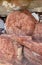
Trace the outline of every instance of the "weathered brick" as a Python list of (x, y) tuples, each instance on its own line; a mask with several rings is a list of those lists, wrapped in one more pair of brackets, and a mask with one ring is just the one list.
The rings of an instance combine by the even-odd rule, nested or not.
[(18, 35), (32, 35), (35, 28), (35, 25), (37, 21), (35, 19), (31, 14), (29, 11), (25, 10), (23, 11), (15, 11), (9, 14), (6, 20), (6, 29), (7, 33), (12, 33), (10, 34), (15, 33)]
[(42, 63), (42, 56), (38, 54), (35, 52), (34, 52), (29, 49), (25, 47), (24, 48), (24, 56), (32, 63), (33, 63), (37, 65), (41, 65)]
[(42, 22), (41, 22), (37, 24), (36, 25), (32, 38), (34, 38), (32, 39), (38, 42), (42, 42)]
[(8, 38), (10, 37), (4, 36), (0, 36), (0, 59), (9, 61), (13, 61), (12, 60), (15, 54), (13, 43), (12, 39)]

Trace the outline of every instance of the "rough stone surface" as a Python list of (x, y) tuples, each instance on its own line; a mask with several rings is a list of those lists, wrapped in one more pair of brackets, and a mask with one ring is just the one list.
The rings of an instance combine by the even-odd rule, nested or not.
[[(35, 52), (41, 55), (42, 55), (42, 42), (37, 42), (31, 39), (33, 38), (30, 36), (17, 36), (15, 39), (18, 43), (30, 49), (30, 50)], [(12, 36), (11, 35), (11, 37), (12, 37)], [(13, 38), (14, 38), (14, 37), (13, 36)]]
[(36, 25), (32, 38), (34, 38), (32, 39), (38, 42), (42, 42), (42, 22), (41, 22), (37, 24)]
[(14, 57), (15, 53), (14, 49), (13, 42), (10, 38), (6, 36), (7, 37), (3, 36), (0, 36), (0, 61), (2, 59), (3, 60), (10, 61), (8, 62), (12, 61), (12, 60)]
[(37, 22), (34, 17), (33, 17), (29, 11), (23, 10), (25, 11), (15, 11), (8, 15), (8, 16), (6, 20), (6, 29), (7, 33), (12, 33), (10, 34), (15, 33), (18, 35), (32, 35), (35, 27), (36, 22)]
[[(2, 42), (2, 43), (5, 43), (3, 46), (4, 46), (6, 43), (7, 42), (8, 45), (9, 41), (7, 41), (7, 38), (9, 40), (11, 38), (11, 40), (13, 40), (14, 43), (13, 44), (14, 44), (14, 48), (15, 48), (15, 53), (17, 55), (18, 52), (17, 51), (18, 50), (18, 46), (21, 44), (22, 45), (25, 47), (23, 51), (24, 51), (24, 55), (27, 58), (27, 60), (26, 59), (22, 58), (22, 60), (18, 62), (17, 60), (16, 63), (12, 63), (16, 65), (20, 64), (19, 65), (35, 65), (36, 64), (36, 65), (41, 65), (42, 64), (42, 43), (41, 42), (38, 43), (38, 42), (36, 42), (32, 40), (32, 37), (31, 36), (18, 36), (14, 34), (13, 35), (7, 35), (7, 34), (5, 34), (0, 36), (0, 40), (3, 40), (0, 42), (1, 43)], [(11, 58), (8, 55), (5, 55), (5, 52), (4, 55), (5, 55), (4, 57), (5, 57), (5, 60), (6, 60), (6, 58), (8, 59), (8, 57), (10, 58), (9, 60), (13, 57), (11, 57)], [(2, 51), (4, 51), (4, 49), (6, 46), (3, 49)], [(12, 54), (14, 54), (13, 51)], [(17, 42), (19, 43), (17, 44)], [(14, 58), (14, 60), (16, 59)], [(3, 41), (3, 42), (2, 41)], [(9, 44), (10, 45), (10, 44)], [(2, 47), (2, 46), (1, 47)], [(12, 47), (13, 48), (13, 47)], [(7, 51), (6, 51), (7, 52)], [(11, 53), (10, 53), (11, 54)], [(12, 55), (11, 55), (12, 56)], [(7, 57), (6, 57), (7, 56)]]
[(30, 36), (18, 36), (14, 34), (13, 35), (9, 35), (9, 37), (13, 40), (17, 41), (19, 45), (20, 44), (24, 46), (37, 53), (41, 55), (42, 55), (42, 42), (37, 42), (31, 39), (33, 38)]
[(42, 56), (41, 56), (38, 54), (25, 47), (24, 48), (24, 56), (32, 63), (36, 64), (37, 65), (41, 65), (42, 63)]
[[(19, 39), (19, 36), (15, 35), (16, 34), (11, 35), (7, 34), (3, 34), (0, 36), (5, 37), (11, 39), (12, 41), (14, 53), (14, 55), (13, 59), (16, 59), (21, 60), (23, 55), (22, 54), (22, 46), (18, 43)], [(8, 44), (8, 41), (7, 42)], [(8, 46), (7, 45), (7, 47), (8, 47)], [(12, 51), (12, 53), (13, 53), (13, 52)]]
[[(18, 44), (20, 44), (30, 49), (30, 50), (35, 52), (41, 55), (42, 55), (42, 43), (41, 42), (37, 42), (31, 39), (33, 38), (30, 36), (18, 36), (14, 34), (13, 35), (9, 35), (9, 36), (12, 40), (16, 40), (14, 41), (19, 43)], [(17, 45), (17, 46), (18, 46), (18, 45)]]
[(31, 39), (25, 40), (25, 36), (24, 39), (22, 37), (20, 41), (21, 41), (20, 44), (23, 45), (28, 48), (32, 51), (33, 51), (41, 55), (42, 57), (42, 42), (38, 42), (34, 41)]

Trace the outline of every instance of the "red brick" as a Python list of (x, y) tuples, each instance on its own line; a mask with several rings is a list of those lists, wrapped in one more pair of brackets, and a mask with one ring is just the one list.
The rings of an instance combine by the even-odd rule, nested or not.
[(13, 61), (11, 60), (13, 59), (15, 54), (14, 47), (12, 39), (8, 38), (10, 37), (4, 36), (0, 36), (0, 59), (9, 61)]
[[(15, 38), (15, 40), (20, 44), (24, 46), (37, 53), (41, 55), (42, 55), (42, 42), (37, 42), (31, 39), (33, 38), (30, 36), (31, 37), (27, 36), (18, 36), (16, 37)], [(10, 36), (13, 37), (14, 40), (14, 37), (14, 36)]]
[(7, 33), (16, 33), (18, 35), (32, 35), (33, 31), (34, 31), (35, 25), (37, 21), (35, 19), (31, 14), (29, 11), (23, 10), (25, 11), (15, 11), (9, 14), (6, 20), (6, 29)]
[(33, 38), (30, 36), (18, 36), (14, 34), (10, 36), (10, 38), (18, 42), (18, 44), (22, 45), (26, 47), (35, 52), (41, 55), (42, 55), (42, 42), (37, 42), (31, 39)]
[(38, 63), (39, 65), (42, 64), (42, 56), (41, 56), (35, 52), (34, 52), (29, 49), (25, 47), (24, 48), (24, 56), (31, 62), (37, 65)]
[(28, 41), (22, 41), (22, 43), (21, 44), (33, 51), (41, 55), (42, 55), (42, 43), (40, 42), (35, 42), (31, 39), (30, 41), (28, 38)]
[[(15, 35), (3, 34), (0, 36), (7, 38), (5, 39), (9, 38), (11, 42), (12, 39), (12, 44), (11, 45), (14, 44), (13, 45), (13, 49), (14, 51), (12, 53), (15, 52), (14, 53), (13, 59), (16, 59), (21, 60), (22, 58), (22, 46), (19, 44), (18, 39), (19, 41), (19, 37), (14, 34)], [(12, 47), (10, 45), (10, 48)], [(8, 45), (8, 40), (7, 43)], [(8, 47), (8, 46), (7, 45), (7, 47)], [(12, 50), (10, 50), (10, 51), (11, 51)], [(11, 53), (10, 53), (10, 54), (11, 54)]]
[(42, 42), (42, 23), (38, 23), (37, 25), (36, 23), (36, 26), (32, 37), (33, 39), (34, 40), (38, 42)]

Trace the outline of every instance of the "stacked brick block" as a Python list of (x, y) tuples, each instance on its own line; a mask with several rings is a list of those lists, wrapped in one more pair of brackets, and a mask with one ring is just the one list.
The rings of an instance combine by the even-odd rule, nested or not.
[[(37, 20), (33, 17), (29, 11), (25, 10), (23, 11), (15, 11), (8, 15), (8, 17), (7, 17), (5, 25), (6, 25), (6, 34), (4, 34), (0, 35), (0, 59), (4, 60), (11, 63), (15, 63), (13, 62), (17, 59), (18, 60), (22, 60), (23, 56), (27, 58), (30, 62), (31, 63), (33, 63), (33, 65), (36, 65), (34, 64), (38, 65), (42, 65), (42, 41), (39, 40), (40, 36), (41, 38), (40, 33), (42, 36), (42, 24), (37, 22)], [(35, 32), (36, 29), (36, 34)], [(28, 65), (30, 65), (29, 63)], [(40, 41), (37, 41), (38, 40)]]

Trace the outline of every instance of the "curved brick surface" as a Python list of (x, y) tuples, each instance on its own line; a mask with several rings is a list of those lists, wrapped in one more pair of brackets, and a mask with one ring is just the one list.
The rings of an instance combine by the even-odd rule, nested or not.
[(25, 11), (15, 11), (9, 14), (6, 20), (6, 29), (7, 33), (16, 33), (18, 35), (32, 35), (33, 32), (35, 27), (35, 23), (37, 22), (34, 17), (33, 17), (29, 11), (23, 10)]

